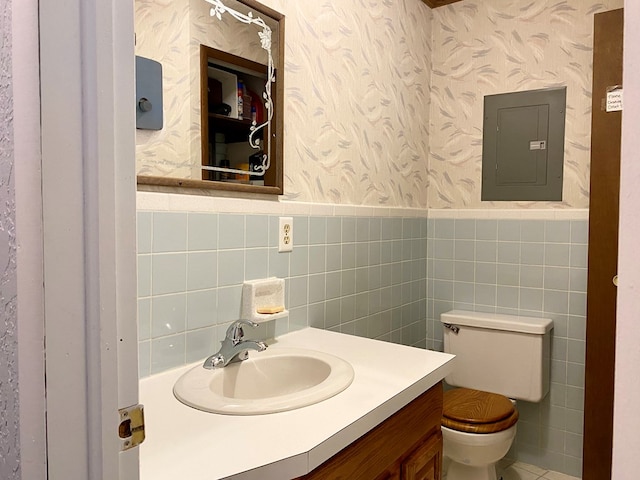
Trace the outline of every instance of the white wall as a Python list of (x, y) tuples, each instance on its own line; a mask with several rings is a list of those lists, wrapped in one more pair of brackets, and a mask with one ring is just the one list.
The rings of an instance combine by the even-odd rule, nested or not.
[(42, 302), (42, 257), (39, 126), (38, 29), (38, 0), (21, 0), (0, 2), (0, 60), (0, 186), (0, 201), (3, 207), (0, 217), (0, 264), (4, 267), (0, 292), (3, 307), (0, 316), (0, 424), (2, 428), (0, 437), (0, 478), (8, 480), (29, 479), (46, 479), (44, 368), (44, 344)]
[(612, 475), (613, 480), (622, 480), (638, 478), (640, 442), (640, 414), (638, 410), (640, 403), (640, 384), (637, 380), (640, 363), (640, 257), (637, 250), (640, 233), (640, 189), (640, 138), (637, 133), (640, 123), (640, 30), (636, 27), (640, 21), (640, 3), (636, 0), (625, 0), (624, 80), (624, 96), (620, 207), (619, 276), (616, 352), (616, 377), (615, 386), (613, 466)]

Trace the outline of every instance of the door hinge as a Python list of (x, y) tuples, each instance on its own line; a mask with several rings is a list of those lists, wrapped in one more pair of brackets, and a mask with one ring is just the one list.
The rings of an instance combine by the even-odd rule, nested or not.
[(125, 451), (139, 445), (145, 440), (144, 408), (143, 405), (138, 404), (125, 408), (119, 410), (120, 417), (120, 421), (118, 429), (118, 435), (121, 441), (121, 451)]

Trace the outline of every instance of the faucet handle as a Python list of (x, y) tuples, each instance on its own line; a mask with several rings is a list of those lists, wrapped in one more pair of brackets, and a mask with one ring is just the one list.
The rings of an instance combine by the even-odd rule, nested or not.
[(226, 337), (233, 342), (237, 342), (243, 339), (244, 336), (243, 325), (254, 327), (254, 328), (258, 326), (258, 323), (247, 320), (241, 319), (232, 323), (227, 330)]

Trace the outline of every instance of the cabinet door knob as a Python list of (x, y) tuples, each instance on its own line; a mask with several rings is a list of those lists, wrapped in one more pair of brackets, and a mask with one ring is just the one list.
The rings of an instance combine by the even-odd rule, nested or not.
[(618, 287), (618, 276), (617, 274), (613, 277), (612, 281), (614, 285), (614, 286)]

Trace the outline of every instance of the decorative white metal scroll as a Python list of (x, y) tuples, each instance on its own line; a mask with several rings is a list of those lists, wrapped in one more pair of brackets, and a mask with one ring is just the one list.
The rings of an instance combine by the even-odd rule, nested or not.
[[(215, 16), (218, 20), (222, 20), (222, 14), (228, 13), (237, 20), (246, 24), (252, 24), (257, 26), (262, 29), (258, 34), (262, 48), (267, 52), (268, 56), (267, 77), (263, 94), (264, 104), (267, 111), (267, 116), (266, 121), (257, 126), (255, 119), (250, 127), (249, 142), (250, 146), (255, 149), (260, 149), (260, 139), (254, 136), (262, 129), (266, 129), (266, 138), (270, 138), (271, 125), (271, 121), (273, 117), (273, 102), (271, 94), (271, 87), (275, 80), (275, 71), (271, 49), (272, 43), (272, 30), (261, 17), (254, 17), (250, 10), (246, 15), (227, 6), (220, 0), (204, 0), (212, 5), (210, 16)], [(222, 167), (208, 166), (202, 166), (202, 169), (206, 170), (257, 176), (264, 176), (270, 165), (270, 159), (268, 153), (263, 151), (262, 164), (254, 166), (254, 171), (242, 170)]]

